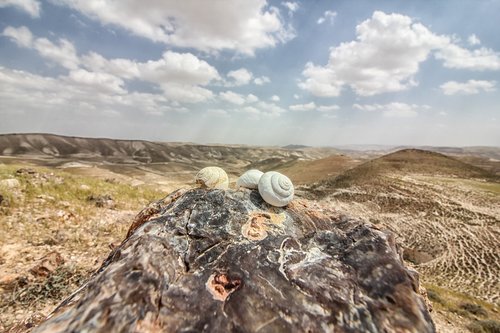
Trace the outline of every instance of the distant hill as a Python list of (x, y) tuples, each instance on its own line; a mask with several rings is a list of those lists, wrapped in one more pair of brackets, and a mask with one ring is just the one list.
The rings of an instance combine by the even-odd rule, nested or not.
[(291, 144), (289, 145), (284, 146), (281, 148), (288, 149), (299, 149), (310, 148), (310, 146), (302, 145)]
[(426, 174), (435, 176), (440, 175), (449, 177), (451, 176), (463, 178), (496, 178), (494, 174), (481, 168), (466, 163), (454, 158), (435, 152), (417, 149), (403, 149), (366, 162), (347, 171), (336, 177), (326, 180), (326, 185), (330, 185), (336, 187), (347, 187), (358, 184), (380, 182), (382, 176), (396, 173), (405, 174)]
[(328, 157), (320, 159), (304, 161), (296, 161), (294, 164), (278, 166), (276, 169), (286, 175), (296, 184), (308, 184), (336, 176), (352, 167), (361, 163), (360, 161), (344, 155), (333, 155)]
[(122, 140), (102, 138), (87, 138), (64, 136), (49, 134), (5, 134), (0, 136), (0, 156), (48, 157), (65, 158), (94, 161), (104, 161), (114, 163), (153, 163), (172, 162), (185, 163), (208, 162), (238, 165), (246, 165), (268, 159), (277, 159), (282, 163), (290, 160), (322, 158), (331, 154), (335, 149), (322, 149), (292, 150), (274, 147), (258, 147), (239, 145), (204, 145), (184, 143), (168, 143), (139, 140)]

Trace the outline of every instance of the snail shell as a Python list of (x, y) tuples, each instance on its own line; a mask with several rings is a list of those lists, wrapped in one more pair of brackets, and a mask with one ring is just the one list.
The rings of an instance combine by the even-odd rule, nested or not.
[(228, 189), (229, 181), (227, 173), (220, 167), (207, 167), (200, 170), (197, 174), (195, 178), (196, 184), (200, 185), (201, 188), (222, 189)]
[(274, 171), (270, 171), (263, 174), (259, 181), (258, 186), (258, 190), (264, 201), (273, 206), (282, 207), (286, 205), (293, 200), (294, 192), (294, 187), (290, 179), (284, 175), (280, 173)]
[(261, 171), (254, 169), (246, 171), (243, 175), (241, 175), (237, 181), (237, 188), (243, 187), (246, 188), (252, 189), (256, 189), (258, 188), (258, 184), (260, 179), (263, 174)]

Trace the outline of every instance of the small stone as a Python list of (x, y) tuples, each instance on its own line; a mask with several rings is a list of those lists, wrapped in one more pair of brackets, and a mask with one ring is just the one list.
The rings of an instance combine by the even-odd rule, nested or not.
[(9, 179), (0, 180), (0, 187), (3, 187), (9, 189), (19, 188), (21, 186), (20, 181), (14, 178), (11, 178)]
[(33, 276), (38, 277), (46, 277), (50, 275), (54, 271), (65, 262), (61, 254), (56, 251), (52, 251), (46, 255), (41, 259), (40, 259), (39, 263), (32, 267), (29, 271)]

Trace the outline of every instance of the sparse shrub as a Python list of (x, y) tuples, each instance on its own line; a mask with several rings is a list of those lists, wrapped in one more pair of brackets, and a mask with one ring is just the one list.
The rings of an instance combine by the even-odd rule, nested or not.
[(84, 282), (88, 275), (88, 273), (76, 268), (64, 266), (58, 268), (46, 278), (42, 279), (38, 279), (32, 282), (25, 282), (7, 294), (2, 295), (2, 299), (0, 302), (0, 309), (10, 306), (28, 306), (33, 303), (38, 302), (45, 302), (48, 300), (58, 300), (70, 293), (72, 289)]
[(431, 300), (433, 302), (438, 302), (436, 303), (444, 304), (445, 302), (441, 297), (438, 292), (434, 291), (436, 290), (428, 289), (427, 291), (427, 295), (430, 301)]
[(467, 327), (471, 332), (476, 333), (500, 333), (500, 322), (493, 320), (481, 320), (479, 321), (475, 321), (469, 324)]
[(480, 305), (472, 303), (464, 303), (459, 306), (459, 307), (464, 310), (475, 315), (486, 317), (488, 316), (488, 314), (486, 310)]

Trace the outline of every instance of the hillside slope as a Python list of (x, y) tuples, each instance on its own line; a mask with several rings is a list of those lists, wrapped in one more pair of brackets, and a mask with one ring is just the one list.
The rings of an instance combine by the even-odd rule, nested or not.
[(121, 140), (101, 138), (88, 138), (72, 137), (48, 134), (2, 134), (0, 138), (0, 155), (9, 156), (29, 156), (67, 158), (96, 161), (105, 160), (109, 162), (126, 163), (152, 163), (171, 162), (186, 163), (211, 161), (226, 164), (244, 165), (271, 158), (283, 161), (290, 159), (310, 159), (321, 158), (331, 154), (336, 150), (330, 149), (307, 148), (294, 150), (276, 147), (260, 147), (237, 145), (201, 145), (189, 143), (168, 143), (137, 140)]
[(333, 205), (351, 213), (357, 212), (359, 217), (370, 219), (373, 223), (397, 233), (405, 248), (405, 258), (414, 263), (427, 281), (463, 292), (479, 296), (486, 300), (497, 302), (500, 298), (500, 289), (498, 277), (500, 273), (500, 255), (497, 249), (500, 232), (500, 183), (497, 176), (485, 170), (467, 164), (456, 159), (432, 152), (411, 149), (392, 153), (357, 166), (336, 177), (302, 188), (301, 193), (329, 202)]

